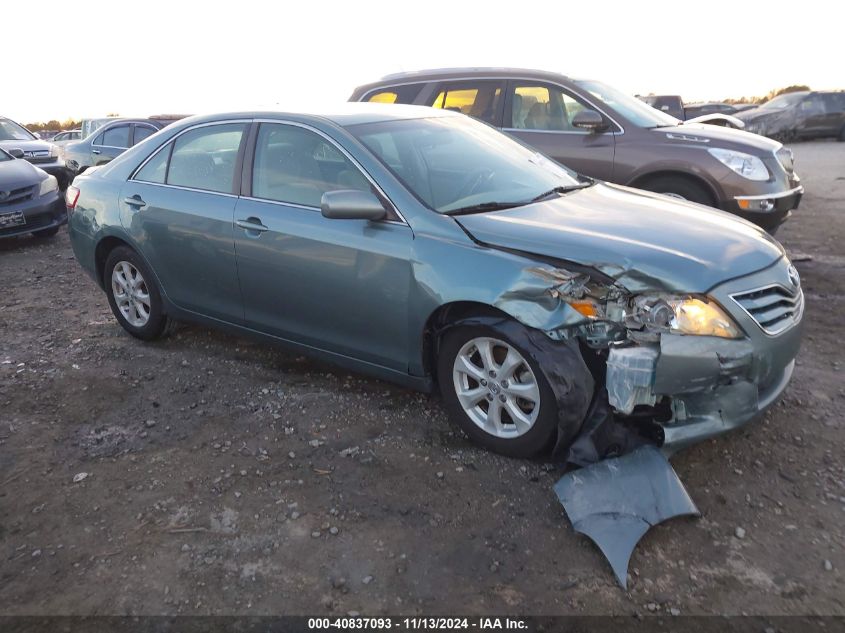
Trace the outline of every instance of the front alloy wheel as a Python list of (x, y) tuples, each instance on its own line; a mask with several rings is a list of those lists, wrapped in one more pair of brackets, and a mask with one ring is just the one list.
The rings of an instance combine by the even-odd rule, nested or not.
[(453, 367), (453, 378), (455, 393), (466, 415), (483, 431), (497, 438), (516, 438), (528, 432), (536, 422), (540, 407), (540, 391), (534, 372), (516, 348), (501, 340), (490, 337), (475, 337), (466, 342), (456, 355)]
[(509, 322), (505, 328), (483, 324), (455, 325), (444, 332), (438, 345), (437, 376), (443, 403), (451, 420), (473, 441), (490, 450), (513, 457), (531, 457), (548, 448), (558, 433), (558, 402), (537, 360), (528, 353), (529, 337), (523, 336), (524, 326)]

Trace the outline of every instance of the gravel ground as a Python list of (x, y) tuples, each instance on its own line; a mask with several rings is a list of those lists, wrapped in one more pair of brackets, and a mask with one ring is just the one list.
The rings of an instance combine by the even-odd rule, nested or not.
[(796, 258), (807, 298), (806, 337), (793, 381), (781, 402), (751, 427), (678, 454), (672, 462), (702, 512), (702, 519), (675, 519), (648, 532), (634, 552), (628, 593), (619, 588), (601, 554), (585, 537), (574, 533), (551, 488), (561, 472), (541, 462), (506, 459), (475, 448), (449, 425), (436, 399), (201, 327), (185, 326), (159, 344), (144, 344), (124, 334), (111, 315), (105, 297), (75, 264), (65, 229), (54, 240), (17, 239), (0, 243), (0, 612), (7, 614), (421, 614), (453, 613), (592, 614), (845, 614), (845, 493), (842, 342), (845, 307), (845, 143), (796, 144), (796, 163), (808, 190), (800, 209), (778, 236)]

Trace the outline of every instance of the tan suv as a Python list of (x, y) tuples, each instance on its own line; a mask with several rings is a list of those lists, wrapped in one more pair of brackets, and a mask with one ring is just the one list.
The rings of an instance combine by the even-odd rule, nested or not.
[(355, 89), (349, 101), (416, 104), (455, 110), (487, 122), (563, 164), (587, 176), (690, 200), (737, 214), (773, 233), (798, 205), (804, 188), (793, 168), (792, 153), (779, 142), (739, 130), (699, 124), (687, 124), (599, 81), (571, 79), (557, 73), (506, 68), (457, 68), (395, 74)]

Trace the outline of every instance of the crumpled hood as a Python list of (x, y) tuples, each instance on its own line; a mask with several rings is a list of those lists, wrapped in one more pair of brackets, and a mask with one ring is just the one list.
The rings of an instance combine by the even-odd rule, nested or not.
[(477, 240), (488, 245), (517, 250), (576, 263), (594, 268), (618, 281), (630, 291), (657, 290), (702, 294), (720, 283), (767, 267), (785, 254), (782, 246), (755, 225), (721, 211), (622, 186), (600, 183), (551, 200), (500, 211), (454, 217)]
[[(677, 142), (681, 143), (688, 142), (683, 137), (687, 136), (709, 141), (706, 147), (729, 147), (747, 151), (751, 148), (768, 153), (773, 152), (780, 148), (781, 144), (777, 142), (759, 135), (742, 130), (731, 128), (700, 123), (686, 123), (679, 126), (655, 128), (651, 130), (652, 133), (667, 134), (677, 137)], [(750, 123), (747, 119), (738, 116), (745, 124)]]
[(34, 166), (25, 160), (21, 159), (0, 162), (0, 191), (7, 191), (37, 184), (47, 176), (46, 172)]

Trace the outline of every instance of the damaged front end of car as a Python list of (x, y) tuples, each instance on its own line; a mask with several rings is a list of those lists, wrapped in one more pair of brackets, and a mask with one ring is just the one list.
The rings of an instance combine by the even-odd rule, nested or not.
[(774, 402), (789, 382), (800, 342), (803, 296), (796, 271), (784, 257), (764, 270), (719, 284), (705, 294), (643, 289), (641, 276), (634, 274), (636, 293), (627, 289), (622, 274), (614, 278), (602, 272), (571, 271), (561, 267), (532, 267), (495, 305), (544, 333), (549, 348), (578, 344), (597, 384), (578, 432), (566, 427), (581, 400), (569, 402), (559, 394), (572, 393), (572, 386), (564, 382), (553, 383), (560, 405), (569, 405), (568, 416), (562, 415), (555, 459), (581, 468), (565, 474), (554, 488), (575, 529), (592, 539), (606, 556), (621, 587), (627, 588), (627, 565), (638, 540), (653, 525), (677, 516), (698, 516), (698, 511), (667, 459), (675, 451), (748, 423)]
[[(494, 306), (519, 318), (522, 323), (541, 330), (552, 341), (579, 340), (598, 385), (604, 386), (613, 423), (627, 425), (658, 445), (668, 455), (684, 447), (745, 424), (774, 402), (789, 381), (800, 342), (803, 295), (794, 269), (784, 257), (768, 270), (721, 284), (704, 294), (687, 294), (662, 290), (630, 292), (622, 282), (605, 274), (539, 266), (525, 269), (525, 277), (500, 296)], [(597, 388), (595, 398), (606, 397)]]

